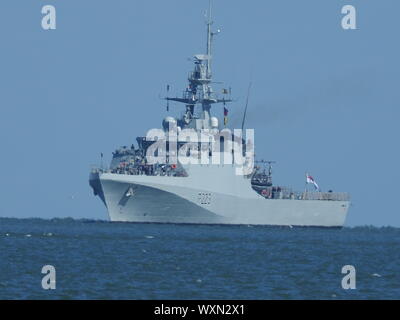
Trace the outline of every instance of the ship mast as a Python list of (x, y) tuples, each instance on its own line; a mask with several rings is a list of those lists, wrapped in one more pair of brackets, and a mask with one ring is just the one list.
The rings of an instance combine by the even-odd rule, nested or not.
[(212, 42), (214, 34), (217, 34), (212, 32), (212, 23), (213, 25), (212, 16), (212, 4), (211, 0), (209, 2), (208, 18), (207, 25), (207, 46), (206, 50), (207, 54), (204, 58), (206, 58), (206, 63), (207, 67), (206, 70), (206, 80), (203, 84), (203, 95), (202, 106), (203, 116), (204, 122), (209, 122), (211, 105), (215, 101), (212, 101), (211, 96), (212, 92), (212, 88), (210, 84), (212, 80), (211, 64), (212, 56)]
[[(219, 29), (214, 33), (212, 29), (212, 5), (210, 0), (206, 24), (207, 26), (207, 39), (206, 54), (198, 54), (194, 56), (194, 71), (190, 72), (188, 79), (189, 84), (181, 98), (169, 98), (171, 97), (164, 98), (168, 101), (180, 102), (186, 104), (186, 111), (182, 119), (177, 121), (181, 127), (187, 127), (197, 129), (207, 129), (211, 128), (211, 118), (210, 113), (211, 105), (215, 103), (224, 103), (231, 102), (231, 99), (226, 99), (224, 96), (223, 99), (219, 99), (213, 94), (213, 90), (211, 86), (212, 78), (211, 62), (212, 58), (212, 44), (214, 36), (221, 32)], [(195, 117), (194, 112), (194, 107), (198, 104), (202, 106), (202, 111), (200, 117)]]
[(213, 23), (212, 18), (212, 4), (211, 0), (209, 2), (208, 18), (207, 25), (207, 55), (209, 58), (207, 62), (207, 75), (210, 79), (211, 77), (211, 68), (212, 46), (212, 39), (213, 35), (211, 27)]

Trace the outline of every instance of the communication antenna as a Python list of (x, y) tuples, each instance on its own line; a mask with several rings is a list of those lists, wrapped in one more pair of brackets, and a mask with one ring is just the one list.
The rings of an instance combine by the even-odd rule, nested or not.
[[(170, 86), (168, 83), (167, 88), (167, 97), (169, 96), (169, 92)], [(167, 99), (167, 112), (169, 112), (169, 100)]]
[(252, 84), (252, 82), (250, 82), (249, 85), (247, 95), (245, 108), (242, 121), (242, 126), (241, 128), (243, 133), (243, 131), (245, 123), (246, 116), (248, 105), (250, 93), (251, 88)]

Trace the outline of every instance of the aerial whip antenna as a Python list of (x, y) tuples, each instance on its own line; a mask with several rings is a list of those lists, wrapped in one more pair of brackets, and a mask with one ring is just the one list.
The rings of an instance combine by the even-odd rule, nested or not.
[(251, 88), (252, 84), (252, 82), (250, 82), (249, 85), (247, 95), (245, 108), (242, 121), (242, 128), (241, 126), (242, 131), (243, 131), (245, 123), (246, 116), (248, 105), (250, 93)]
[(212, 21), (212, 2), (213, 1), (209, 0), (209, 4), (207, 22), (207, 53), (208, 57), (207, 66), (207, 75), (210, 76), (211, 74), (211, 49), (213, 33), (212, 34), (211, 26), (213, 22)]
[[(167, 97), (169, 96), (169, 92), (170, 86), (168, 83), (167, 88)], [(167, 112), (169, 112), (169, 100), (167, 99)]]

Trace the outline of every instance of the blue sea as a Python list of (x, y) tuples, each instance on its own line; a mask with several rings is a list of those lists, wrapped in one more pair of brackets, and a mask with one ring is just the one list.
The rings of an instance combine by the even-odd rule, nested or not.
[[(400, 228), (359, 227), (338, 229), (241, 226), (113, 223), (102, 221), (63, 219), (22, 219), (0, 218), (0, 299), (400, 299)], [(53, 265), (56, 271), (56, 290), (46, 290), (42, 289), (42, 269), (43, 265)], [(353, 265), (356, 271), (356, 289), (342, 289), (342, 267), (346, 265)]]

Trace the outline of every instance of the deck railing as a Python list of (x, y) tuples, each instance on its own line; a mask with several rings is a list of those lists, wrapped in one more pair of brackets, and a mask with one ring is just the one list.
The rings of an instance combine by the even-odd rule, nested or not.
[(276, 186), (272, 187), (268, 187), (262, 190), (258, 189), (258, 193), (267, 199), (280, 199), (303, 200), (315, 200), (346, 201), (350, 201), (350, 194), (343, 192), (312, 192), (308, 191), (302, 192), (294, 191), (291, 187)]
[(302, 195), (302, 200), (322, 200), (343, 201), (349, 201), (351, 196), (347, 193), (343, 192), (303, 192)]

